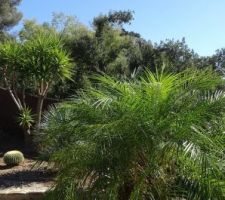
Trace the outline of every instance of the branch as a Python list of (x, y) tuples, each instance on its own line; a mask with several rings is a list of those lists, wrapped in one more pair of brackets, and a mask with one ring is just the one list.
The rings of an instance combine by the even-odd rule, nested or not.
[(3, 71), (3, 76), (6, 87), (6, 88), (9, 92), (9, 93), (13, 100), (19, 110), (22, 110), (23, 107), (22, 106), (19, 99), (17, 99), (11, 88), (7, 78), (6, 71), (7, 71), (7, 67), (5, 67)]
[(24, 108), (26, 105), (25, 98), (26, 100), (25, 91), (25, 87), (23, 82), (22, 91), (22, 101)]
[(50, 81), (46, 83), (45, 88), (43, 92), (43, 96), (46, 97), (49, 87), (50, 89), (51, 81)]

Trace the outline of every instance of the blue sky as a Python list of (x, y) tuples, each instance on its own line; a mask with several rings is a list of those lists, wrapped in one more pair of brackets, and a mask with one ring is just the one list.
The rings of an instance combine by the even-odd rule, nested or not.
[(135, 19), (129, 27), (129, 29), (140, 33), (144, 38), (153, 42), (158, 42), (167, 38), (172, 39), (180, 39), (185, 36), (186, 41), (190, 48), (194, 49), (198, 54), (203, 56), (212, 55), (215, 51), (217, 49), (225, 47), (225, 0), (23, 0), (21, 6), (18, 8), (24, 13), (24, 19), (28, 19), (35, 18), (38, 22), (50, 21), (53, 12), (62, 12), (69, 15), (75, 15), (83, 23), (89, 26), (93, 18), (101, 13), (106, 13), (111, 10), (125, 10), (129, 9), (135, 11)]

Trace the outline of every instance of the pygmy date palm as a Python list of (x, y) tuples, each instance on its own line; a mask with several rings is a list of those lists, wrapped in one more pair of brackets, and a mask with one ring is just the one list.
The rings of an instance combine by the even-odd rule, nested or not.
[(225, 101), (224, 92), (217, 89), (222, 82), (220, 77), (210, 70), (198, 71), (194, 69), (177, 74), (155, 73), (148, 72), (143, 76), (133, 81), (120, 81), (107, 76), (94, 76), (94, 86), (86, 91), (82, 91), (72, 101), (60, 104), (46, 115), (43, 127), (43, 154), (57, 165), (59, 171), (55, 189), (48, 195), (48, 199), (60, 200), (87, 199), (113, 199), (118, 200), (138, 199), (165, 200), (169, 199), (200, 200), (220, 200), (225, 199), (224, 154), (224, 123)]

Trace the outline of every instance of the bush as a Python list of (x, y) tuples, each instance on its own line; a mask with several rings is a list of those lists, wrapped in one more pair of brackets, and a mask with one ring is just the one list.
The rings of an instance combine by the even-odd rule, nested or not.
[(98, 76), (94, 78), (96, 86), (81, 92), (73, 101), (61, 104), (54, 108), (46, 115), (43, 127), (43, 153), (45, 157), (55, 162), (59, 170), (56, 187), (47, 198), (54, 200), (93, 199), (117, 199), (121, 200), (136, 199), (155, 199), (160, 200), (175, 199), (206, 200), (215, 199), (219, 200), (225, 199), (224, 154), (224, 129), (225, 93), (216, 89), (222, 82), (221, 78), (211, 70), (198, 71), (190, 70), (178, 74), (152, 73), (148, 72), (137, 80), (123, 82), (107, 76)]
[(4, 161), (6, 165), (10, 166), (14, 166), (18, 165), (24, 161), (24, 157), (22, 153), (20, 151), (14, 150), (13, 151), (9, 151), (4, 154), (3, 161)]

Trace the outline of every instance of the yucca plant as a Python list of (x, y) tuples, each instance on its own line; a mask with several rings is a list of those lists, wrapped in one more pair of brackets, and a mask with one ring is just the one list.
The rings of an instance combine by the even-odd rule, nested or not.
[(30, 129), (32, 125), (34, 122), (34, 115), (32, 113), (31, 109), (26, 107), (24, 107), (21, 111), (19, 116), (18, 119), (19, 125), (22, 127), (24, 127), (24, 130), (27, 130), (27, 133), (30, 134)]
[[(71, 60), (68, 53), (64, 50), (62, 41), (58, 34), (48, 34), (45, 32), (40, 31), (24, 41), (7, 41), (4, 43), (0, 44), (0, 73), (3, 78), (5, 86), (20, 113), (20, 118), (19, 116), (20, 123), (24, 130), (24, 134), (30, 132), (31, 125), (35, 125), (37, 130), (40, 125), (42, 114), (44, 101), (49, 91), (59, 80), (71, 79), (72, 73), (73, 74)], [(38, 98), (35, 118), (30, 119), (26, 97), (26, 93), (29, 88), (36, 94)], [(27, 134), (25, 134), (25, 139), (26, 141)], [(20, 91), (22, 95), (18, 95)]]
[(46, 115), (43, 125), (43, 155), (56, 164), (59, 170), (55, 189), (46, 197), (50, 199), (59, 200), (92, 199), (135, 200), (139, 199), (164, 200), (176, 199), (189, 200), (220, 200), (225, 199), (225, 182), (224, 171), (225, 163), (224, 156), (225, 138), (224, 129), (225, 93), (216, 89), (222, 84), (222, 79), (214, 72), (210, 70), (197, 71), (193, 69), (177, 74), (155, 73), (148, 72), (143, 76), (133, 81), (120, 81), (107, 76), (94, 76), (95, 85), (91, 88), (80, 92), (78, 96), (71, 101), (60, 104)]

